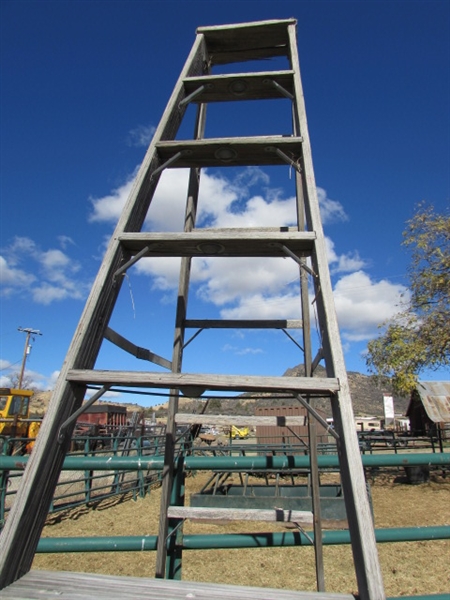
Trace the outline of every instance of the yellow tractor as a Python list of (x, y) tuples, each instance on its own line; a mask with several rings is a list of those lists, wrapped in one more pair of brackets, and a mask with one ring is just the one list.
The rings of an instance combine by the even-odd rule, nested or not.
[[(3, 443), (6, 443), (7, 438), (14, 438), (17, 442), (8, 449), (10, 454), (30, 452), (40, 427), (42, 421), (29, 418), (30, 408), (30, 401), (34, 392), (30, 390), (7, 388), (0, 388), (0, 434), (3, 438)], [(19, 438), (25, 438), (22, 443)]]
[(239, 428), (233, 425), (232, 426), (230, 432), (230, 437), (233, 439), (247, 439), (249, 436), (249, 428), (247, 427), (241, 427)]

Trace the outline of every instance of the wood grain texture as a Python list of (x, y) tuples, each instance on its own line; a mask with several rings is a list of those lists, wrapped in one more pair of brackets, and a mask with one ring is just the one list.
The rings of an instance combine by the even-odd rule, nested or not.
[(313, 521), (313, 516), (312, 512), (308, 511), (288, 510), (274, 507), (273, 509), (248, 509), (204, 507), (190, 507), (170, 506), (168, 510), (168, 517), (173, 518), (199, 520), (247, 521), (282, 522), (293, 522), (302, 525), (312, 525)]
[(206, 257), (280, 257), (284, 259), (286, 255), (281, 246), (284, 245), (299, 255), (307, 256), (311, 253), (316, 237), (313, 232), (292, 232), (278, 233), (252, 231), (243, 236), (241, 232), (234, 233), (230, 230), (223, 232), (217, 231), (213, 232), (196, 230), (188, 233), (147, 232), (137, 233), (123, 233), (118, 238), (125, 249), (134, 254), (148, 247), (145, 256), (150, 257), (180, 256), (191, 257), (197, 256)]
[(259, 425), (285, 427), (286, 426), (304, 426), (306, 421), (305, 416), (262, 416), (240, 415), (205, 415), (181, 413), (177, 413), (175, 420), (177, 424), (195, 424), (223, 426), (239, 425), (244, 426), (254, 426)]
[(177, 389), (202, 388), (206, 390), (262, 391), (268, 392), (275, 391), (286, 391), (324, 395), (329, 395), (337, 392), (340, 388), (338, 380), (333, 378), (274, 377), (235, 375), (151, 372), (147, 371), (139, 372), (133, 371), (81, 370), (71, 369), (67, 375), (67, 380), (74, 383), (95, 384), (126, 385), (136, 387), (175, 388)]
[(274, 81), (291, 94), (294, 93), (292, 71), (269, 71), (253, 73), (241, 73), (221, 75), (214, 75), (184, 79), (186, 95), (191, 94), (203, 86), (203, 90), (192, 100), (196, 103), (205, 102), (232, 101), (273, 99), (279, 99), (284, 98), (280, 91), (270, 82)]
[(263, 320), (259, 319), (251, 320), (237, 320), (223, 319), (219, 320), (211, 319), (187, 319), (185, 322), (185, 328), (199, 328), (203, 329), (218, 328), (257, 329), (302, 329), (302, 320), (294, 319), (287, 319)]
[(145, 578), (65, 572), (41, 571), (31, 571), (15, 583), (2, 591), (2, 599), (9, 600), (47, 600), (59, 597), (69, 600), (145, 600), (185, 600), (191, 598), (197, 600), (210, 600), (215, 599), (230, 600), (354, 600), (354, 596), (349, 594), (322, 593), (289, 591), (280, 589), (258, 588), (220, 584)]
[[(158, 155), (161, 163), (165, 163), (179, 153), (183, 153), (170, 168), (204, 167), (249, 166), (282, 165), (287, 164), (276, 153), (269, 150), (271, 148), (276, 148), (287, 154), (295, 163), (301, 154), (302, 139), (298, 137), (268, 136), (253, 137), (209, 138), (204, 140), (194, 141), (187, 140), (160, 142), (157, 146)], [(220, 159), (220, 154), (225, 148), (228, 152), (228, 156)]]

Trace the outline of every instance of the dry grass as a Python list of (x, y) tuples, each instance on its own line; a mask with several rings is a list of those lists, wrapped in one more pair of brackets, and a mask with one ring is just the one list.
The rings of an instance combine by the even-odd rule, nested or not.
[[(183, 556), (183, 578), (187, 580), (208, 581), (267, 587), (306, 590), (315, 590), (314, 557), (312, 547), (266, 548), (250, 550), (220, 550), (186, 551)], [(450, 541), (438, 541), (380, 544), (378, 548), (387, 596), (439, 593), (450, 589)], [(430, 483), (414, 486), (397, 482), (391, 477), (377, 477), (372, 489), (376, 528), (450, 524), (450, 481), (435, 476)], [(79, 509), (62, 518), (55, 518), (44, 530), (44, 536), (148, 535), (157, 534), (160, 493), (156, 488), (146, 499), (104, 502), (95, 509)], [(33, 567), (37, 568), (154, 577), (155, 553), (78, 553), (37, 555)], [(357, 592), (350, 546), (325, 546), (324, 551), (325, 571), (327, 590), (337, 592)], [(186, 522), (185, 533), (209, 533), (270, 530), (268, 524), (236, 523), (226, 526), (209, 523), (194, 523)], [(205, 473), (187, 479), (187, 495), (199, 489), (205, 480)], [(280, 531), (283, 525), (273, 524)]]

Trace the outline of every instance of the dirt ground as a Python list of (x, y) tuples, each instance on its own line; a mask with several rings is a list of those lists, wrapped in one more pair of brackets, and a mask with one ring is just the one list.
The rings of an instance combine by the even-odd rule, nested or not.
[[(183, 555), (183, 579), (299, 590), (315, 590), (314, 549), (306, 547), (266, 548), (238, 550), (209, 550), (185, 551)], [(377, 476), (371, 486), (376, 528), (442, 525), (450, 525), (450, 480), (435, 474), (427, 484), (408, 485), (398, 476)], [(450, 540), (379, 544), (378, 549), (387, 596), (440, 593), (450, 590)], [(160, 494), (160, 490), (155, 488), (147, 498), (135, 500), (107, 501), (94, 508), (81, 508), (63, 516), (53, 517), (42, 534), (49, 537), (119, 535), (157, 535)], [(32, 568), (154, 577), (155, 552), (112, 552), (95, 553), (37, 554)], [(350, 546), (324, 546), (326, 590), (332, 592), (357, 592)], [(275, 530), (283, 530), (283, 525), (260, 523), (236, 523), (224, 525), (186, 522), (184, 532), (189, 533), (251, 532)], [(186, 480), (186, 496), (201, 488), (207, 477), (207, 473), (201, 473)]]

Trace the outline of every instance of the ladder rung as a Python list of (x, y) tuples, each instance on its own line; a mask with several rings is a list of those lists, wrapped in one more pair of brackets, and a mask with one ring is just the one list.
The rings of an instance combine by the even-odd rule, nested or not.
[(302, 329), (302, 320), (297, 319), (287, 320), (280, 319), (276, 320), (234, 320), (194, 319), (189, 319), (184, 321), (184, 326), (187, 328), (194, 328), (207, 329), (211, 328), (222, 329), (295, 329)]
[(133, 387), (151, 387), (163, 389), (173, 388), (182, 390), (185, 395), (189, 395), (189, 389), (220, 390), (267, 392), (277, 391), (282, 392), (303, 393), (324, 396), (329, 396), (339, 391), (340, 387), (338, 379), (334, 378), (281, 377), (271, 376), (240, 375), (204, 374), (154, 372), (146, 371), (142, 372), (132, 371), (72, 369), (68, 371), (67, 380), (74, 383), (93, 384), (108, 384), (116, 386), (126, 385)]
[(196, 33), (204, 35), (210, 58), (212, 64), (226, 64), (246, 60), (255, 60), (277, 56), (288, 55), (289, 48), (288, 26), (297, 24), (295, 19), (266, 21), (245, 23), (231, 26), (221, 26), (199, 27)]
[(235, 233), (229, 230), (223, 232), (217, 231), (213, 232), (196, 230), (188, 233), (153, 233), (145, 232), (120, 234), (119, 239), (125, 248), (133, 253), (137, 253), (148, 246), (149, 250), (144, 256), (223, 256), (246, 257), (287, 257), (282, 248), (283, 244), (292, 251), (303, 256), (309, 256), (312, 251), (316, 237), (315, 232), (285, 232), (281, 233), (261, 232), (257, 230), (249, 231), (244, 235), (239, 232)]
[(168, 517), (181, 519), (204, 520), (243, 521), (287, 522), (292, 522), (310, 526), (313, 522), (313, 513), (309, 511), (288, 510), (274, 507), (273, 509), (247, 509), (202, 507), (188, 507), (168, 506)]
[(182, 413), (176, 413), (175, 418), (176, 424), (198, 424), (222, 427), (235, 425), (248, 426), (275, 426), (279, 427), (304, 426), (306, 422), (306, 417), (301, 415), (295, 416), (260, 416), (238, 415), (218, 415), (210, 414), (206, 415), (202, 414)]
[(169, 166), (172, 168), (192, 168), (233, 166), (272, 165), (285, 165), (286, 163), (273, 149), (278, 149), (291, 158), (295, 163), (301, 155), (302, 137), (260, 136), (260, 137), (224, 138), (215, 138), (196, 140), (169, 141), (159, 142), (156, 146), (161, 163), (165, 163), (181, 152), (181, 156)]
[(274, 81), (291, 94), (294, 95), (293, 76), (293, 71), (268, 71), (267, 72), (228, 74), (186, 78), (183, 83), (187, 96), (199, 89), (201, 86), (205, 86), (204, 90), (196, 96), (192, 101), (196, 103), (204, 103), (222, 101), (271, 99), (278, 99), (283, 97), (270, 81)]

